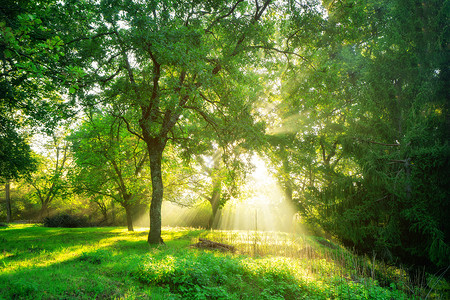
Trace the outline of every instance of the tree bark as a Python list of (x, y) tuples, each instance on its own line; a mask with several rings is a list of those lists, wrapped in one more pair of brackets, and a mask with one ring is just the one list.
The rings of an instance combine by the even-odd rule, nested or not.
[(290, 179), (285, 179), (283, 183), (283, 194), (284, 192), (285, 199), (287, 202), (288, 203), (293, 203), (293, 190), (292, 183), (288, 180)]
[(221, 196), (220, 189), (220, 184), (219, 182), (219, 186), (214, 188), (212, 196), (209, 200), (212, 208), (212, 213), (209, 220), (208, 227), (207, 229), (215, 228), (216, 227), (214, 222), (216, 218), (219, 207), (220, 201), (220, 194)]
[(132, 215), (130, 206), (126, 206), (125, 208), (127, 223), (128, 231), (134, 231), (132, 219)]
[(208, 199), (211, 205), (212, 209), (212, 214), (209, 221), (208, 228), (209, 229), (213, 228), (216, 224), (214, 223), (218, 209), (220, 205), (222, 185), (221, 170), (221, 162), (222, 154), (218, 149), (213, 157), (214, 162), (211, 171), (211, 176), (213, 185), (213, 189), (212, 193), (211, 198)]
[(151, 173), (152, 187), (152, 197), (150, 209), (150, 228), (148, 238), (148, 244), (164, 244), (163, 240), (161, 237), (161, 211), (163, 196), (163, 185), (161, 167), (161, 163), (162, 157), (163, 147), (152, 147), (151, 144), (147, 144), (148, 146)]
[(7, 211), (7, 223), (13, 222), (12, 221), (11, 202), (10, 195), (10, 181), (8, 180), (6, 180), (5, 187), (6, 209)]
[(48, 204), (46, 202), (42, 202), (42, 204), (40, 212), (40, 218), (43, 219), (45, 218), (43, 217), (48, 217)]
[(116, 218), (115, 213), (116, 215), (115, 208), (115, 202), (113, 202), (116, 200), (114, 200), (112, 201), (111, 202), (111, 208), (112, 224), (116, 225), (115, 224)]

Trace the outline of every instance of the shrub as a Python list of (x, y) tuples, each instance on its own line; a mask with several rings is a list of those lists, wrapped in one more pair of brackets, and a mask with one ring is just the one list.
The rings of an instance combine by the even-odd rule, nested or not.
[(61, 227), (70, 228), (87, 227), (91, 226), (91, 225), (87, 219), (87, 218), (80, 216), (75, 216), (64, 213), (62, 214), (58, 214), (54, 216), (50, 217), (46, 217), (43, 222), (44, 226), (47, 227)]

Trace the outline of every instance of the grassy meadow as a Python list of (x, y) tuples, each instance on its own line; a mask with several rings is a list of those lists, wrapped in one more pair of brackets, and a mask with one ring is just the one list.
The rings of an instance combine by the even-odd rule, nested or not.
[[(431, 276), (423, 276), (423, 282), (412, 283), (404, 271), (380, 263), (373, 257), (358, 257), (340, 246), (325, 239), (299, 235), (265, 232), (211, 231), (188, 228), (164, 228), (162, 237), (167, 244), (151, 248), (147, 243), (147, 229), (128, 232), (125, 228), (113, 227), (89, 228), (47, 228), (32, 224), (16, 225), (0, 228), (0, 299), (7, 299), (418, 299), (427, 298), (443, 299), (442, 282)], [(236, 251), (232, 253), (201, 249), (190, 246), (198, 242), (198, 238), (204, 238), (236, 246)], [(425, 288), (427, 282), (433, 289)]]

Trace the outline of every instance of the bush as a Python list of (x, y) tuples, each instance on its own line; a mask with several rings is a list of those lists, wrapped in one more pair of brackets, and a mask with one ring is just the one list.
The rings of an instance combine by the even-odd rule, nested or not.
[(91, 226), (91, 225), (87, 219), (87, 218), (80, 216), (75, 216), (64, 213), (63, 214), (59, 214), (51, 217), (46, 217), (43, 222), (44, 226), (47, 227), (61, 227), (70, 228), (87, 227)]

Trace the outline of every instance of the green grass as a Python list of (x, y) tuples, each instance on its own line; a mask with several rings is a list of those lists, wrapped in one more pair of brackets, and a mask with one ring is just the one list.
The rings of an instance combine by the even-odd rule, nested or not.
[[(147, 231), (128, 232), (123, 228), (78, 228), (74, 229), (48, 228), (31, 225), (14, 225), (0, 230), (0, 299), (7, 299), (404, 299), (417, 298), (428, 291), (409, 286), (404, 273), (397, 269), (373, 267), (371, 259), (358, 258), (339, 246), (318, 238), (269, 233), (195, 230), (184, 228), (164, 228), (163, 235), (166, 246), (149, 247), (146, 241)], [(201, 237), (236, 245), (237, 253), (226, 253), (190, 248)]]

